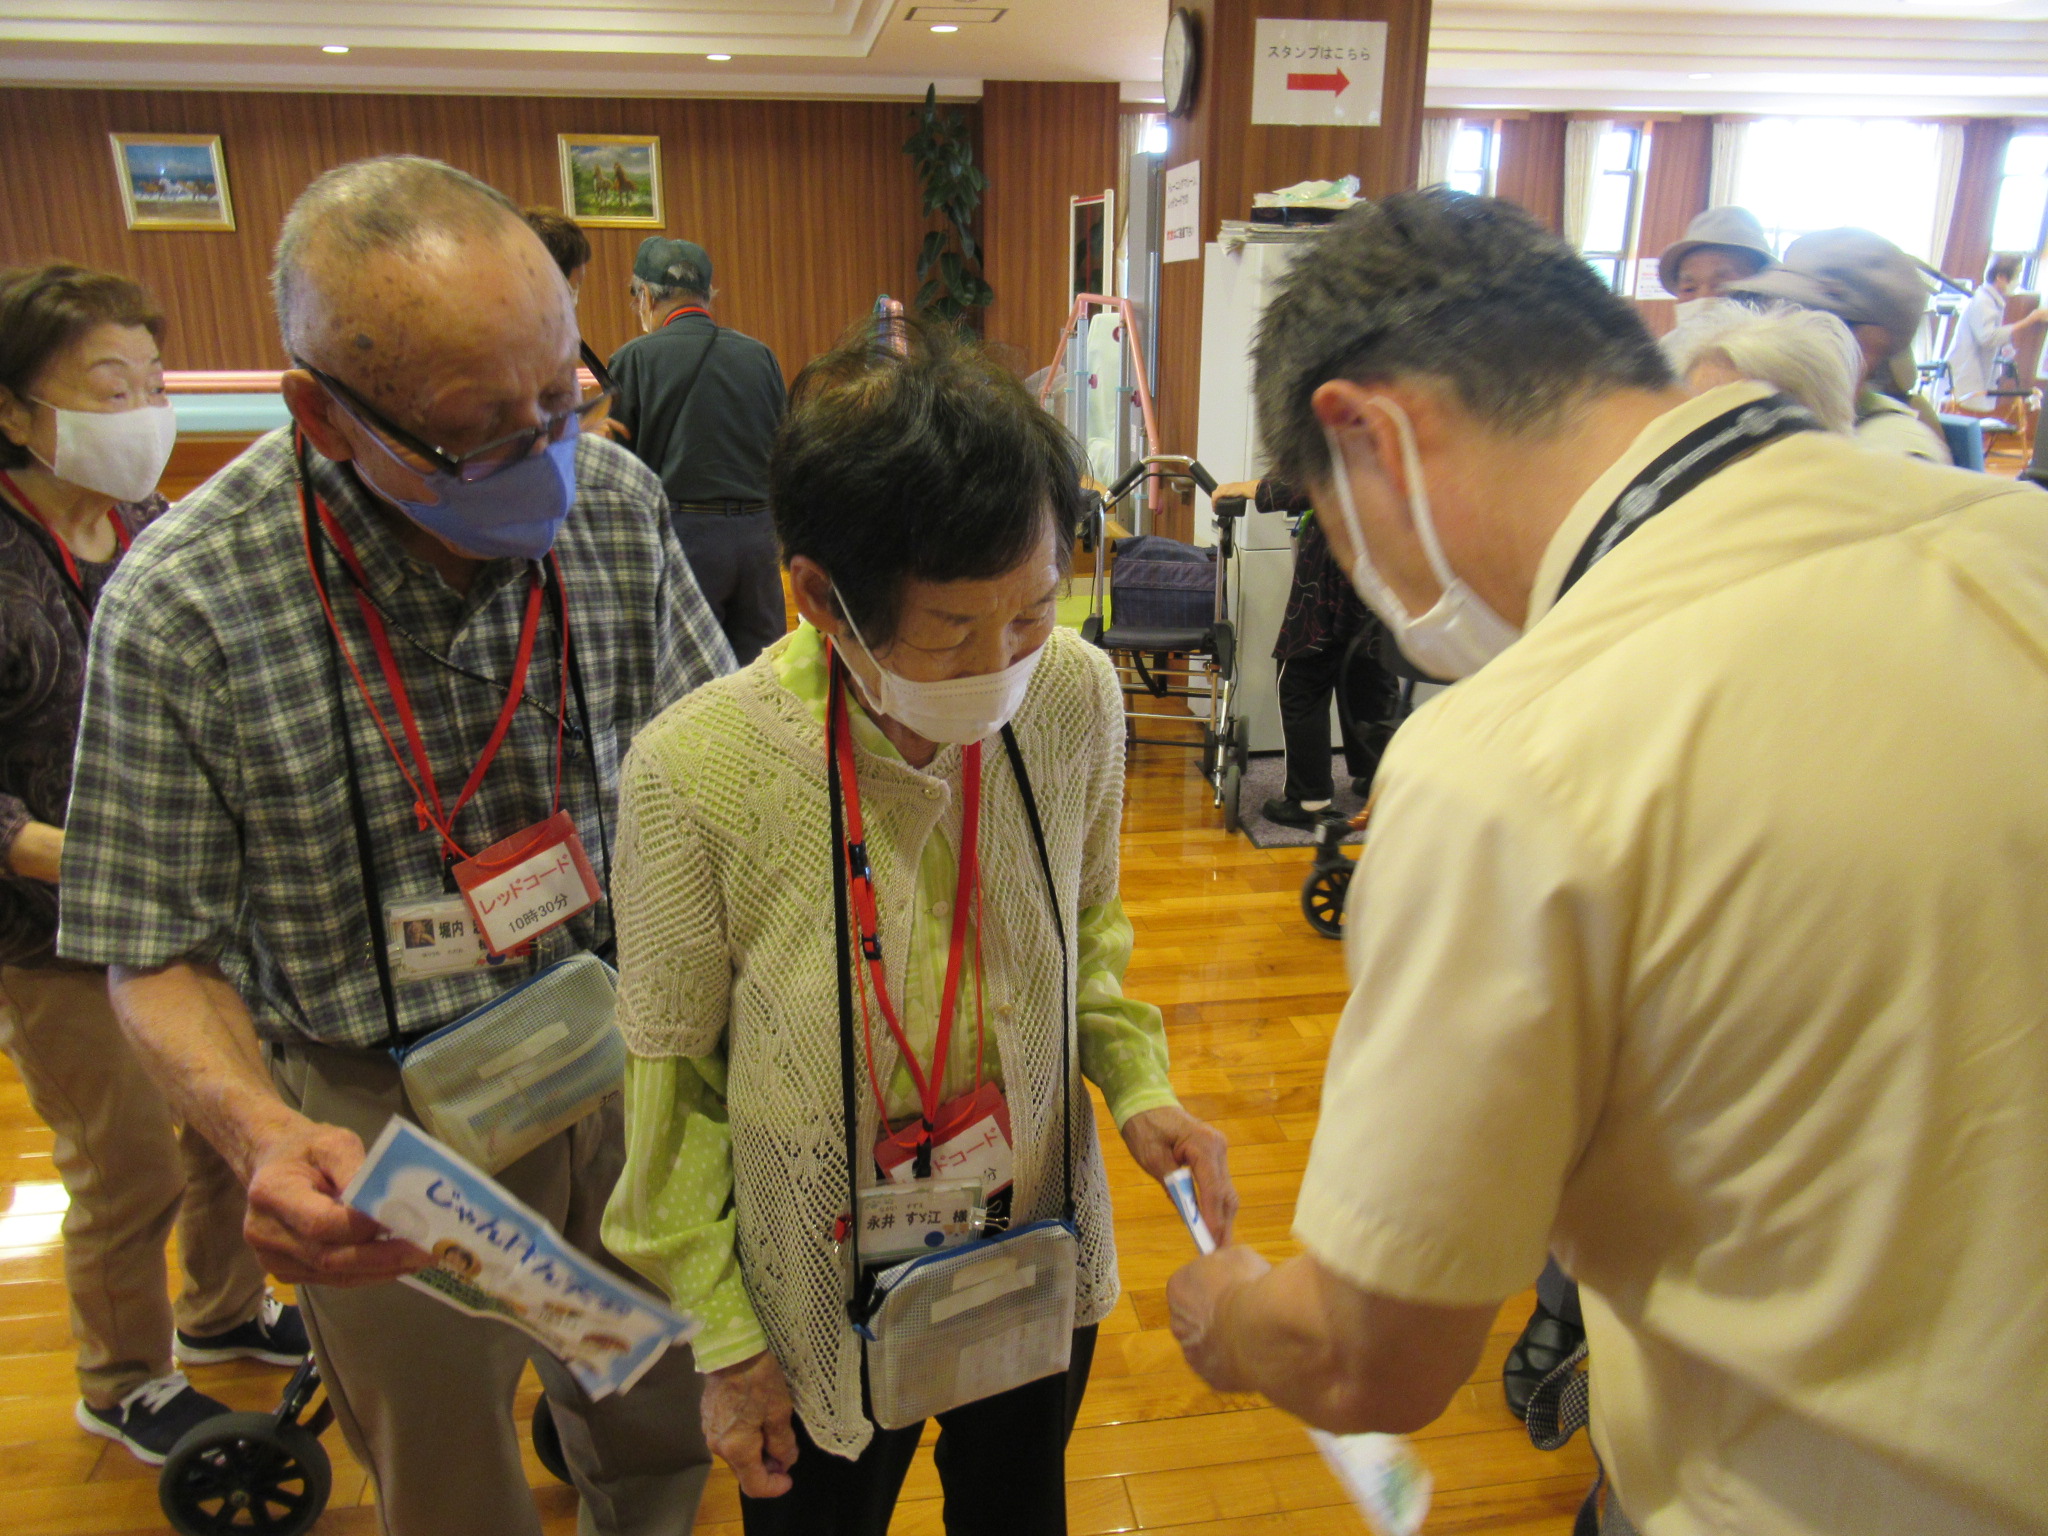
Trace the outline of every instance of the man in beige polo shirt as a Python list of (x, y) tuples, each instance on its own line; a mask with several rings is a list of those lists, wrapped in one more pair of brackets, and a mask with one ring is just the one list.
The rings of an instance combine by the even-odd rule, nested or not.
[(1186, 1268), (1171, 1284), (1175, 1328), (1197, 1369), (1223, 1389), (1259, 1391), (1326, 1428), (1411, 1430), (1435, 1417), (1470, 1372), (1501, 1300), (1530, 1283), (1551, 1248), (1583, 1285), (1593, 1364), (1593, 1436), (1615, 1490), (1607, 1512), (1653, 1536), (1687, 1533), (2037, 1533), (2048, 1527), (2048, 615), (2048, 503), (2033, 489), (1866, 453), (1750, 384), (1688, 398), (1672, 389), (1633, 316), (1566, 247), (1505, 204), (1406, 194), (1354, 214), (1299, 260), (1267, 314), (1258, 350), (1260, 425), (1280, 476), (1311, 488), (1339, 555), (1414, 659), (1469, 676), (1405, 725), (1385, 758), (1374, 834), (1354, 882), (1347, 940), (1354, 990), (1337, 1036), (1294, 1231), (1307, 1253), (1275, 1268), (1236, 1247)]

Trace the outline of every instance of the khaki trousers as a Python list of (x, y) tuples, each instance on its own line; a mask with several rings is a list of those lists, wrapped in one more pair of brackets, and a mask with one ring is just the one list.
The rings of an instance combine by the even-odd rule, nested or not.
[[(172, 1370), (172, 1327), (203, 1336), (232, 1329), (254, 1316), (264, 1293), (264, 1271), (243, 1242), (244, 1196), (240, 1184), (212, 1146), (194, 1131), (176, 1127), (169, 1106), (126, 1040), (109, 1000), (104, 969), (56, 963), (32, 968), (0, 967), (0, 987), (13, 1009), (0, 1008), (0, 1043), (23, 1077), (30, 1104), (55, 1134), (54, 1159), (70, 1201), (62, 1225), (65, 1272), (81, 1394), (93, 1407), (110, 1407), (139, 1385)], [(185, 1284), (174, 1306), (169, 1299), (165, 1244), (175, 1223)]]
[[(512, 1421), (512, 1397), (529, 1358), (543, 1382), (581, 1501), (578, 1531), (606, 1536), (688, 1536), (711, 1462), (699, 1422), (700, 1379), (688, 1348), (673, 1348), (629, 1391), (592, 1404), (559, 1361), (509, 1324), (465, 1315), (411, 1287), (394, 1283), (364, 1288), (301, 1286), (298, 1293), (326, 1389), (351, 1448), (376, 1479), (381, 1528), (389, 1536), (540, 1536), (541, 1526), (519, 1455), (527, 1426)], [(580, 1250), (644, 1285), (600, 1247), (599, 1222), (623, 1162), (623, 1111), (617, 1098), (498, 1173), (496, 1180), (553, 1224)], [(297, 1044), (271, 1051), (273, 1077), (285, 1100), (316, 1121), (347, 1127), (370, 1144), (393, 1114), (411, 1115), (395, 1064), (384, 1054)]]

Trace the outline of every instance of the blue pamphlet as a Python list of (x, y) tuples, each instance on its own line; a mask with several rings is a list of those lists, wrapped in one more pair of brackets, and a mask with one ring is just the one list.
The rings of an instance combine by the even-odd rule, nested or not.
[(394, 1116), (343, 1193), (344, 1202), (434, 1257), (435, 1264), (402, 1280), (471, 1315), (500, 1320), (520, 1329), (560, 1359), (593, 1400), (630, 1389), (670, 1345), (691, 1338), (700, 1326), (624, 1282), (568, 1244), (545, 1220), (468, 1162), (409, 1122)]

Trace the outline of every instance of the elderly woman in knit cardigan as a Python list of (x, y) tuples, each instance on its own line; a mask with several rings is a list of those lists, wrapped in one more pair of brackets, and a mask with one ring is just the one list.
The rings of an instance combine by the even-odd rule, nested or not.
[[(873, 877), (875, 960), (849, 949), (861, 998), (856, 1173), (864, 1188), (921, 1141), (1006, 1135), (1011, 1183), (990, 1205), (1014, 1227), (1063, 1213), (1068, 1148), (1079, 1251), (1071, 1367), (938, 1415), (948, 1533), (1064, 1532), (1064, 1448), (1081, 1400), (1097, 1325), (1117, 1301), (1118, 1282), (1103, 1162), (1085, 1092), (1061, 1091), (1070, 1019), (1080, 1073), (1100, 1087), (1132, 1157), (1155, 1178), (1189, 1167), (1210, 1227), (1227, 1233), (1236, 1207), (1220, 1134), (1182, 1110), (1169, 1083), (1161, 1015), (1120, 988), (1134, 937), (1117, 892), (1124, 733), (1121, 695), (1105, 656), (1054, 621), (1082, 502), (1077, 449), (1010, 375), (953, 335), (896, 320), (885, 333), (864, 327), (800, 376), (771, 467), (771, 496), (802, 625), (746, 669), (698, 691), (643, 731), (625, 769), (616, 898), (621, 942), (620, 1018), (630, 1044), (627, 1168), (606, 1217), (607, 1244), (705, 1322), (696, 1342), (708, 1440), (738, 1473), (749, 1535), (883, 1536), (922, 1426), (877, 1427), (847, 1306), (854, 1280), (835, 1243), (848, 1203), (835, 888), (843, 867), (833, 833), (827, 741), (840, 753), (843, 815), (859, 814)], [(1048, 885), (1001, 727), (1010, 725), (1043, 826)]]

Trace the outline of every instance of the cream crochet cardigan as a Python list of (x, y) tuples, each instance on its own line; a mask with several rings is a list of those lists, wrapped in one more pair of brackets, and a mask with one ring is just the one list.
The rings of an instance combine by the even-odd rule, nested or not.
[[(624, 766), (619, 860), (613, 884), (623, 968), (618, 1018), (632, 1052), (644, 1056), (703, 1056), (724, 1045), (735, 1179), (736, 1249), (750, 1299), (816, 1444), (840, 1455), (857, 1456), (873, 1432), (861, 1409), (861, 1343), (847, 1320), (848, 1266), (830, 1236), (846, 1201), (829, 809), (822, 728), (776, 678), (771, 651), (742, 671), (696, 690), (641, 731)], [(1060, 1214), (1060, 1037), (1073, 1041), (1073, 994), (1062, 999), (1058, 942), (1022, 801), (998, 739), (984, 747), (983, 830), (985, 996), (1009, 1094), (1017, 1156), (1014, 1224)], [(1071, 990), (1079, 912), (1116, 895), (1124, 770), (1122, 698), (1106, 656), (1070, 630), (1054, 629), (1014, 727), (1040, 809), (1068, 944), (1066, 972)], [(962, 752), (949, 746), (924, 771), (859, 750), (857, 764), (888, 972), (905, 971), (919, 858), (925, 839), (942, 824), (958, 846)], [(1101, 1150), (1077, 1060), (1071, 1122), (1080, 1247), (1076, 1326), (1099, 1322), (1116, 1304), (1118, 1280)], [(858, 1147), (877, 1139), (873, 1096), (861, 1084)], [(885, 1031), (875, 1031), (875, 1070), (886, 1082), (899, 1054)]]

